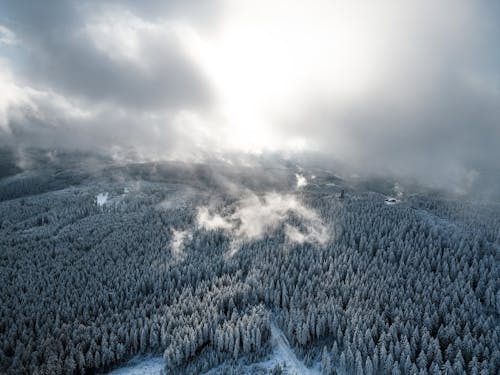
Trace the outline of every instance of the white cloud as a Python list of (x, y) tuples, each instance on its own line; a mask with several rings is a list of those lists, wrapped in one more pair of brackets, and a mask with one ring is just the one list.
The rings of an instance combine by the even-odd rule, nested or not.
[(312, 225), (306, 226), (306, 231), (301, 231), (297, 228), (287, 224), (285, 228), (285, 232), (287, 239), (291, 242), (295, 242), (301, 244), (306, 242), (311, 243), (317, 243), (321, 245), (326, 244), (330, 237), (330, 235), (326, 227), (320, 222), (317, 222)]
[(14, 33), (8, 28), (2, 25), (0, 25), (0, 44), (2, 44), (10, 46), (18, 44), (19, 42)]
[(30, 100), (29, 96), (21, 86), (17, 84), (13, 76), (8, 63), (6, 60), (0, 59), (0, 129), (10, 133), (11, 130), (9, 125), (13, 117), (17, 116), (18, 112), (21, 107), (34, 107), (32, 102)]
[(308, 242), (324, 245), (330, 237), (328, 230), (316, 212), (300, 203), (294, 195), (272, 192), (260, 197), (252, 193), (248, 193), (247, 197), (235, 203), (235, 208), (233, 213), (222, 216), (218, 214), (210, 214), (207, 207), (198, 208), (197, 222), (200, 227), (209, 230), (221, 229), (228, 232), (232, 236), (229, 255), (235, 254), (244, 242), (261, 239), (267, 234), (271, 233), (293, 215), (299, 218), (302, 229), (287, 223), (285, 227), (285, 235), (288, 241), (300, 243)]
[(404, 189), (402, 185), (400, 183), (396, 182), (393, 189), (396, 194), (397, 198), (402, 199), (404, 195)]
[(300, 174), (295, 174), (295, 176), (297, 180), (297, 189), (299, 189), (307, 185), (308, 183), (307, 179), (302, 175)]
[(176, 23), (160, 22), (151, 22), (135, 15), (125, 7), (112, 6), (110, 7), (102, 7), (101, 12), (94, 14), (87, 20), (85, 25), (80, 31), (81, 37), (88, 39), (94, 44), (97, 50), (116, 62), (127, 61), (145, 70), (149, 69), (155, 62), (154, 50), (150, 49), (151, 45), (156, 45), (161, 46), (162, 41), (171, 41), (179, 38), (180, 31), (176, 30)]
[(199, 207), (197, 213), (197, 222), (198, 226), (204, 229), (209, 230), (215, 230), (219, 229), (226, 230), (230, 230), (234, 227), (230, 222), (221, 216), (217, 214), (210, 213), (209, 209), (206, 207)]
[(252, 1), (225, 0), (194, 5), (172, 12), (170, 6), (153, 6), (151, 2), (63, 2), (51, 8), (38, 1), (28, 7), (13, 1), (4, 9), (9, 28), (0, 24), (0, 45), (16, 76), (0, 65), (0, 140), (12, 145), (71, 148), (102, 151), (124, 150), (151, 159), (198, 159), (228, 152), (299, 151), (322, 151), (335, 161), (345, 162), (361, 174), (387, 172), (438, 187), (451, 186), (466, 188), (474, 170), (495, 169), (499, 155), (499, 100), (498, 5), (490, 1), (444, 0), (401, 1), (321, 0), (306, 3), (298, 0)]
[(170, 246), (171, 252), (173, 256), (177, 258), (181, 258), (185, 255), (184, 251), (186, 242), (192, 239), (192, 235), (191, 231), (185, 230), (180, 230), (172, 229), (172, 238)]

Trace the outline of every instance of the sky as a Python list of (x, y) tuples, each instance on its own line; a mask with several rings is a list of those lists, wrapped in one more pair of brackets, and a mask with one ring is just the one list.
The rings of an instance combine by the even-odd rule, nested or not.
[(234, 153), (318, 153), (362, 171), (386, 171), (421, 180), (431, 185), (467, 185), (483, 172), (500, 169), (500, 3), (495, 1), (439, 0), (324, 1), (238, 0), (174, 0), (32, 1), (0, 0), (0, 144), (18, 148), (63, 148), (103, 152), (117, 156), (133, 154), (136, 158), (198, 160)]

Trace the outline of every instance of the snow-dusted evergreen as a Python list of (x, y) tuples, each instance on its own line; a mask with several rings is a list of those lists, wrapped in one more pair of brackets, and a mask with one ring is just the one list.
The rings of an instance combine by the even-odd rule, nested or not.
[[(234, 211), (237, 200), (217, 188), (196, 186), (198, 193), (179, 200), (186, 186), (168, 181), (112, 181), (105, 185), (87, 181), (74, 187), (31, 185), (32, 177), (3, 180), (0, 189), (0, 372), (8, 374), (71, 374), (110, 370), (139, 355), (163, 355), (166, 374), (200, 374), (221, 365), (221, 373), (238, 373), (248, 363), (263, 361), (273, 352), (272, 329), (278, 326), (297, 355), (307, 366), (319, 365), (323, 374), (497, 374), (500, 370), (500, 291), (498, 256), (500, 245), (500, 205), (471, 203), (418, 195), (404, 199), (399, 205), (386, 205), (381, 194), (347, 191), (344, 200), (326, 184), (306, 185), (295, 191), (293, 173), (288, 193), (318, 214), (330, 233), (327, 243), (289, 241), (286, 228), (308, 225), (293, 212), (263, 237), (240, 243), (238, 251), (230, 256), (231, 234), (221, 229), (210, 230), (197, 225), (197, 210), (217, 195), (216, 209)], [(172, 242), (179, 231), (186, 231), (181, 256), (172, 251)], [(286, 367), (276, 366), (270, 373), (287, 373)], [(98, 202), (95, 197), (105, 191), (107, 200)]]

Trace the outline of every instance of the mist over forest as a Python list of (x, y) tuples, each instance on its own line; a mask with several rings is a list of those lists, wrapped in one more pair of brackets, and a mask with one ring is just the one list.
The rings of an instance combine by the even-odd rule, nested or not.
[(0, 374), (221, 375), (299, 375), (500, 374), (500, 32), (500, 3), (483, 0), (403, 1), (319, 0), (309, 3), (296, 0), (135, 1), (123, 0), (0, 0)]

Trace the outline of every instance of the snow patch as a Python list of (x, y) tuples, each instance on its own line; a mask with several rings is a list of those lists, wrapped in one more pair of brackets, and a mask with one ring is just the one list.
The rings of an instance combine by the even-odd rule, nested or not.
[(287, 369), (289, 374), (314, 375), (321, 375), (318, 366), (311, 368), (306, 367), (304, 363), (298, 359), (290, 347), (289, 343), (283, 332), (274, 324), (271, 324), (271, 341), (274, 349), (273, 352), (273, 359), (275, 362), (273, 366), (277, 363), (284, 363)]
[[(272, 323), (271, 326), (271, 343), (273, 350), (271, 356), (268, 360), (245, 366), (246, 370), (258, 369), (270, 371), (278, 364), (287, 369), (287, 374), (306, 375), (320, 375), (320, 367), (318, 362), (313, 368), (308, 368), (303, 361), (299, 360), (291, 348), (287, 339), (279, 327)], [(164, 361), (162, 357), (150, 357), (148, 358), (136, 358), (127, 363), (124, 367), (116, 369), (108, 373), (108, 375), (159, 375), (164, 373)], [(204, 375), (212, 375), (218, 373), (222, 365), (207, 371)]]
[(389, 197), (385, 199), (384, 203), (388, 205), (395, 205), (401, 203), (401, 200), (395, 198)]
[(109, 375), (159, 375), (164, 373), (164, 361), (162, 357), (150, 357), (152, 358), (135, 359), (130, 361), (126, 366), (112, 371), (107, 374)]
[(103, 192), (105, 193), (99, 193), (96, 197), (97, 204), (98, 206), (102, 206), (107, 203), (109, 195), (107, 192)]
[[(320, 366), (319, 362), (313, 368), (308, 368), (303, 362), (298, 359), (292, 349), (291, 349), (288, 341), (281, 330), (273, 323), (271, 326), (271, 344), (273, 348), (273, 352), (268, 360), (244, 366), (245, 372), (249, 374), (256, 372), (259, 370), (268, 373), (278, 365), (282, 367), (286, 367), (286, 374), (295, 375), (321, 375)], [(221, 374), (221, 371), (224, 364), (208, 371), (203, 375), (210, 375)]]

